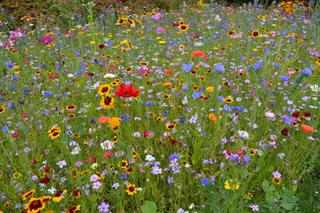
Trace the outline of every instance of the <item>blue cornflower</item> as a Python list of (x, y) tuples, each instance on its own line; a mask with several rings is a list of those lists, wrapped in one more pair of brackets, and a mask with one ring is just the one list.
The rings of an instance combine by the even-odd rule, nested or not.
[(51, 91), (42, 91), (42, 95), (48, 97), (52, 95), (54, 93)]
[(288, 81), (289, 79), (289, 77), (284, 75), (282, 75), (281, 77), (280, 75), (280, 80), (284, 81)]
[(193, 64), (182, 64), (182, 67), (185, 72), (190, 72), (191, 71), (193, 66), (191, 65)]
[(225, 68), (223, 64), (224, 63), (219, 63), (214, 65), (214, 70), (215, 70), (220, 73), (224, 73), (225, 72)]
[(176, 154), (171, 154), (169, 157), (169, 161), (172, 161), (176, 159), (177, 161), (179, 158), (180, 157)]
[(16, 64), (12, 62), (8, 62), (7, 64), (6, 62), (6, 66), (9, 68), (11, 68)]
[(194, 100), (195, 99), (198, 99), (202, 96), (203, 92), (201, 91), (197, 92), (193, 92), (192, 96)]
[(185, 90), (183, 91), (188, 90), (188, 84), (184, 84), (182, 88), (182, 90)]
[(262, 62), (260, 61), (256, 62), (255, 62), (253, 66), (253, 67), (255, 70), (259, 70), (262, 66)]
[(120, 120), (124, 122), (130, 120), (131, 115), (130, 117), (130, 115), (123, 114), (119, 117), (122, 119)]
[(301, 75), (304, 76), (308, 76), (312, 75), (312, 70), (309, 69), (309, 68), (305, 68), (307, 69), (301, 70)]
[(210, 185), (208, 184), (210, 183), (208, 178), (202, 178), (201, 180), (201, 184), (206, 186)]

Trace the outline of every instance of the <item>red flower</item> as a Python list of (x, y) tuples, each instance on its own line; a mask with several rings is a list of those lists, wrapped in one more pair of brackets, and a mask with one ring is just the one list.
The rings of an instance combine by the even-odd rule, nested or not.
[(12, 134), (12, 137), (18, 137), (20, 135), (19, 132), (14, 131)]
[(132, 83), (128, 84), (122, 84), (116, 89), (114, 94), (117, 96), (125, 98), (132, 97), (137, 97), (139, 94), (139, 90), (137, 88), (133, 87)]
[(112, 152), (111, 151), (107, 151), (107, 152), (103, 154), (103, 158), (107, 159), (111, 157), (112, 156)]

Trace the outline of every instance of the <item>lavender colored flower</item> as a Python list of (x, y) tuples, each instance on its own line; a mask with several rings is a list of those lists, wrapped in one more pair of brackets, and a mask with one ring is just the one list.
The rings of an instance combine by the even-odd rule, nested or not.
[(214, 66), (214, 70), (215, 70), (220, 73), (224, 73), (225, 72), (225, 68), (223, 64), (221, 63), (216, 64)]
[(108, 204), (104, 202), (102, 202), (98, 207), (99, 212), (106, 213), (110, 212), (109, 211), (109, 206), (110, 208), (109, 204)]

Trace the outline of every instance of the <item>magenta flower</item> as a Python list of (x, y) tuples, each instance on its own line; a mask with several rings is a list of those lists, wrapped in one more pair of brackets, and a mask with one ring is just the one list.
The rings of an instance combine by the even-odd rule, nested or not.
[(37, 40), (41, 43), (43, 43), (48, 44), (54, 41), (55, 39), (53, 37), (47, 36), (45, 36)]

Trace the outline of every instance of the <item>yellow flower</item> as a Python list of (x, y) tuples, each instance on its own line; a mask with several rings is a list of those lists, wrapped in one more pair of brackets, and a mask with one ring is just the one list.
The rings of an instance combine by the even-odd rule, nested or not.
[(237, 180), (227, 179), (224, 184), (226, 185), (224, 186), (226, 190), (238, 190), (240, 186), (239, 187), (239, 182)]
[(210, 86), (208, 87), (206, 87), (206, 91), (210, 93), (214, 92), (214, 87)]
[(224, 99), (224, 102), (228, 104), (231, 104), (233, 101), (234, 100), (230, 97), (228, 97)]
[(129, 194), (128, 195), (132, 196), (137, 193), (137, 190), (135, 184), (128, 184), (127, 186), (127, 190), (125, 191)]
[(16, 172), (11, 176), (15, 179), (17, 179), (21, 177), (23, 175), (21, 173), (17, 172)]
[(119, 127), (121, 119), (118, 117), (113, 117), (109, 122), (109, 127), (114, 130), (115, 130)]
[(33, 195), (36, 191), (37, 190), (32, 189), (32, 190), (25, 192), (21, 197), (24, 202), (26, 200)]
[(165, 40), (161, 40), (160, 39), (159, 44), (166, 44), (166, 41)]
[(101, 99), (100, 104), (104, 109), (110, 109), (114, 108), (114, 102), (115, 102), (113, 97), (109, 96), (111, 95), (107, 95)]
[(0, 106), (0, 114), (4, 113), (5, 111), (5, 107), (4, 106)]
[(108, 95), (110, 91), (111, 87), (109, 84), (104, 84), (100, 85), (98, 89), (98, 93), (100, 96), (104, 95)]
[(40, 198), (31, 198), (28, 204), (26, 204), (25, 208), (27, 211), (27, 213), (37, 213), (41, 211), (41, 210), (45, 208), (45, 204), (43, 200)]

